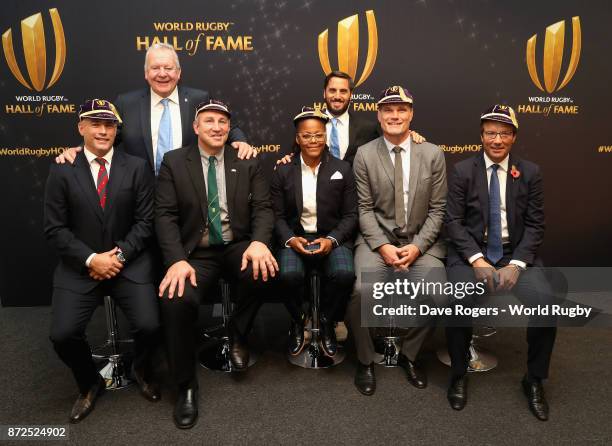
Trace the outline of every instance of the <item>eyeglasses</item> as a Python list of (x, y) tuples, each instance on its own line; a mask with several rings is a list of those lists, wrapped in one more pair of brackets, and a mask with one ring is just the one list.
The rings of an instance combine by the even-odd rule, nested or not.
[(498, 135), (499, 135), (502, 140), (507, 140), (511, 139), (514, 134), (513, 132), (507, 131), (498, 132), (492, 131), (484, 131), (483, 134), (486, 140), (495, 140)]
[(320, 142), (324, 141), (326, 137), (326, 133), (313, 134), (303, 133), (299, 133), (300, 138), (301, 138), (306, 141), (310, 141), (314, 140), (316, 142)]

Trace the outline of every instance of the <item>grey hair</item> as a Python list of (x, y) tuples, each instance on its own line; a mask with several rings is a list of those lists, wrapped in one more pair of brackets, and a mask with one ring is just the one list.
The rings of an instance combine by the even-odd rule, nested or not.
[(172, 52), (174, 57), (176, 67), (180, 70), (180, 64), (177, 52), (173, 46), (167, 43), (155, 43), (148, 48), (145, 55), (145, 62), (144, 66), (145, 72), (147, 69), (147, 62), (149, 53), (154, 50), (162, 49), (167, 50)]

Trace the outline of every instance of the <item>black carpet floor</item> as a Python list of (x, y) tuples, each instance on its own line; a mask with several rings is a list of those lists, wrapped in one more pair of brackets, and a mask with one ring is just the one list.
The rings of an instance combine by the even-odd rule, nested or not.
[[(69, 444), (89, 445), (260, 444), (550, 444), (612, 444), (612, 329), (560, 328), (546, 390), (551, 409), (551, 419), (545, 423), (537, 421), (530, 413), (520, 387), (526, 356), (525, 333), (520, 329), (500, 329), (496, 335), (483, 341), (499, 357), (499, 366), (491, 372), (470, 375), (468, 405), (461, 413), (451, 410), (446, 400), (447, 368), (436, 359), (435, 349), (443, 345), (443, 333), (437, 333), (425, 346), (421, 360), (429, 376), (429, 387), (418, 391), (406, 382), (401, 369), (377, 367), (378, 388), (375, 396), (363, 397), (353, 386), (355, 358), (349, 342), (347, 359), (336, 368), (324, 370), (305, 370), (289, 364), (283, 354), (288, 319), (280, 304), (267, 304), (259, 313), (253, 337), (261, 352), (259, 360), (247, 373), (236, 376), (200, 369), (200, 416), (198, 424), (188, 432), (176, 429), (172, 421), (173, 393), (166, 385), (162, 401), (154, 404), (143, 399), (135, 388), (106, 393), (99, 401), (94, 412), (82, 423), (69, 427)], [(50, 308), (0, 308), (0, 425), (64, 425), (77, 393), (70, 371), (57, 358), (48, 339)], [(99, 343), (105, 338), (104, 311), (98, 310), (88, 331), (91, 344)]]

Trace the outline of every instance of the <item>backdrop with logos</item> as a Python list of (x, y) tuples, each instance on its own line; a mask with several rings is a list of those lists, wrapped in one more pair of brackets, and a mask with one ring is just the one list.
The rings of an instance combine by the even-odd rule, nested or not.
[(609, 191), (612, 185), (612, 133), (610, 121), (612, 62), (608, 56), (612, 37), (612, 12), (606, 0), (583, 2), (564, 0), (532, 2), (503, 2), (480, 0), (291, 1), (283, 0), (164, 1), (132, 2), (113, 0), (96, 2), (5, 0), (0, 25), (3, 48), (0, 64), (0, 189), (2, 216), (0, 235), (0, 294), (3, 305), (42, 305), (50, 303), (52, 272), (57, 260), (42, 231), (42, 211), (45, 182), (52, 159), (65, 148), (80, 143), (76, 127), (78, 105), (88, 98), (100, 97), (112, 100), (120, 93), (145, 86), (143, 74), (144, 51), (154, 42), (167, 42), (175, 46), (181, 59), (183, 84), (203, 89), (232, 105), (237, 123), (249, 134), (249, 142), (258, 149), (267, 168), (291, 148), (293, 137), (292, 118), (302, 105), (321, 105), (324, 71), (341, 68), (352, 73), (358, 82), (352, 109), (376, 119), (374, 101), (384, 87), (399, 83), (415, 95), (413, 128), (444, 149), (448, 166), (480, 151), (479, 114), (492, 103), (506, 103), (517, 110), (520, 129), (514, 152), (543, 166), (547, 228), (542, 254), (550, 266), (610, 266), (608, 253), (612, 245)]

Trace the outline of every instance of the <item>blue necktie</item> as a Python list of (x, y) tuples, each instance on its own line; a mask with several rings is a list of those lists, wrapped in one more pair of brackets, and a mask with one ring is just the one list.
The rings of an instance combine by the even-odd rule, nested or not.
[(502, 238), (501, 217), (501, 207), (500, 186), (497, 172), (499, 165), (494, 163), (491, 167), (492, 169), (489, 187), (489, 221), (487, 235), (487, 258), (495, 265), (503, 256)]
[(332, 127), (330, 137), (330, 151), (333, 156), (340, 159), (340, 153), (339, 140), (337, 126), (337, 118), (332, 118)]
[(164, 108), (159, 124), (157, 145), (155, 169), (156, 176), (159, 172), (164, 154), (173, 148), (172, 139), (172, 129), (171, 116), (169, 106), (169, 98), (165, 98), (160, 101)]

